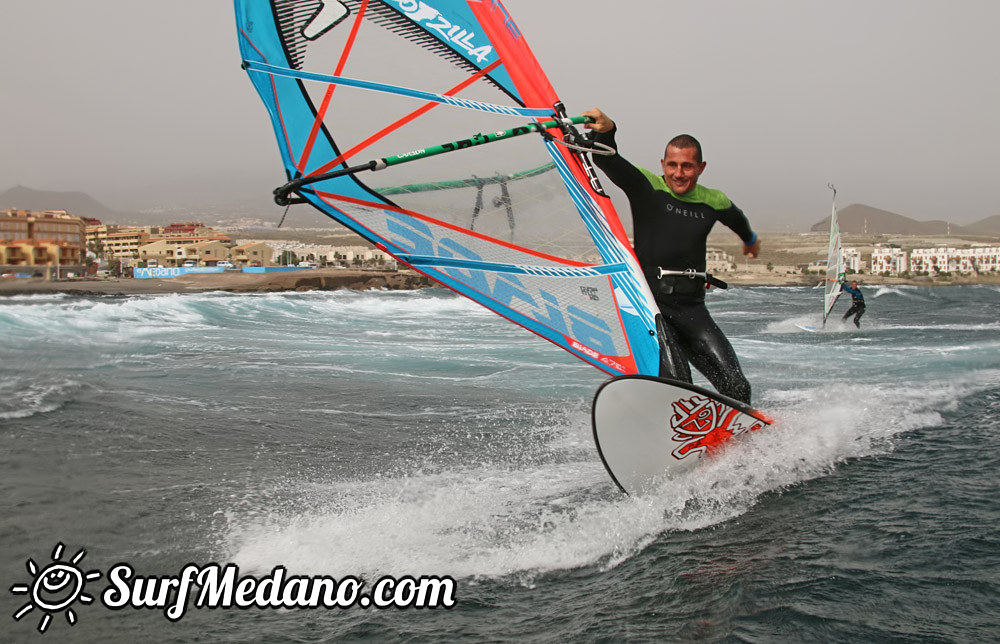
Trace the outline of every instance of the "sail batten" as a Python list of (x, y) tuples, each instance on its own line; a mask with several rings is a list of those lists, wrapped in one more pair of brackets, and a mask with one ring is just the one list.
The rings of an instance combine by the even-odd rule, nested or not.
[(420, 100), (446, 104), (463, 108), (491, 112), (513, 116), (548, 118), (554, 116), (553, 110), (545, 108), (514, 107), (476, 101), (464, 100), (447, 95), (373, 81), (299, 70), (263, 63), (248, 61), (245, 65), (246, 71), (309, 81), (331, 85), (341, 85), (408, 97)]

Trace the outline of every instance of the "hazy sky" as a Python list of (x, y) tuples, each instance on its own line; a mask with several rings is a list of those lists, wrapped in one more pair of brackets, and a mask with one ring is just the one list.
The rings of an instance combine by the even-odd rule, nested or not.
[[(862, 203), (922, 220), (941, 219), (965, 224), (1000, 212), (996, 191), (1000, 145), (1000, 3), (996, 0), (703, 0), (629, 0), (617, 3), (592, 0), (508, 0), (504, 1), (572, 114), (599, 105), (619, 123), (621, 150), (633, 162), (655, 168), (666, 139), (682, 130), (701, 138), (709, 165), (701, 183), (723, 189), (760, 227), (804, 229), (825, 215), (829, 207), (828, 181), (838, 185), (838, 204)], [(281, 166), (265, 112), (240, 66), (232, 6), (227, 0), (49, 0), (4, 0), (0, 5), (0, 57), (0, 192), (18, 184), (38, 189), (83, 191), (114, 208), (141, 203), (140, 195), (169, 185), (194, 191), (214, 183), (228, 195), (240, 188), (270, 192)]]

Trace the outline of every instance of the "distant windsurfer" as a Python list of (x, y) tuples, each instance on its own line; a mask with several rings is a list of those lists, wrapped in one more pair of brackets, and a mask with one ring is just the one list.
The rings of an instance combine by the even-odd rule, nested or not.
[[(663, 176), (634, 166), (620, 155), (594, 155), (594, 162), (628, 197), (632, 213), (635, 252), (658, 305), (663, 320), (660, 376), (692, 383), (689, 361), (722, 394), (750, 404), (751, 388), (741, 369), (737, 356), (730, 343), (711, 317), (705, 303), (706, 281), (704, 277), (706, 266), (707, 237), (717, 220), (735, 232), (743, 243), (743, 254), (755, 259), (760, 251), (760, 241), (743, 212), (720, 191), (698, 185), (698, 179), (706, 167), (699, 142), (689, 135), (680, 135), (669, 141), (662, 162)], [(593, 131), (595, 140), (617, 150), (615, 123), (599, 109), (583, 113), (595, 121), (584, 126)]]
[(845, 281), (841, 281), (841, 289), (851, 295), (852, 301), (851, 306), (841, 319), (844, 323), (853, 314), (855, 316), (853, 321), (856, 327), (860, 328), (859, 320), (865, 312), (866, 308), (864, 297), (858, 286), (857, 281), (852, 281), (849, 286)]

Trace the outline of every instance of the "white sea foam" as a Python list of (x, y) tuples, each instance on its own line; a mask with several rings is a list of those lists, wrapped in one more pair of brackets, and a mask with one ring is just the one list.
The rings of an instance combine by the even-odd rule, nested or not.
[(0, 420), (6, 420), (29, 417), (54, 411), (64, 406), (81, 384), (73, 379), (61, 376), (38, 378), (17, 374), (19, 375), (0, 376)]
[(654, 493), (629, 497), (616, 492), (592, 449), (586, 405), (582, 403), (567, 411), (564, 423), (550, 436), (548, 448), (565, 458), (518, 466), (496, 461), (409, 473), (405, 476), (375, 475), (362, 479), (309, 486), (301, 492), (310, 498), (303, 506), (278, 508), (264, 516), (232, 517), (227, 539), (233, 561), (252, 569), (267, 570), (281, 562), (298, 571), (375, 576), (394, 572), (446, 574), (461, 578), (514, 576), (528, 583), (537, 573), (590, 566), (613, 567), (670, 531), (697, 530), (745, 514), (763, 495), (821, 477), (850, 460), (891, 451), (893, 437), (916, 428), (941, 424), (940, 410), (970, 387), (972, 382), (905, 388), (842, 383), (808, 390), (776, 391), (761, 403), (776, 414), (776, 425), (737, 440), (739, 444), (685, 475), (663, 482)]
[[(761, 334), (731, 338), (754, 383), (755, 403), (775, 416), (776, 425), (740, 439), (738, 445), (685, 475), (666, 482), (653, 494), (627, 498), (615, 490), (593, 449), (586, 400), (571, 404), (559, 425), (525, 425), (526, 436), (546, 436), (538, 459), (504, 461), (501, 448), (470, 456), (468, 465), (430, 463), (425, 469), (375, 472), (349, 480), (287, 482), (296, 501), (247, 514), (233, 513), (224, 540), (234, 561), (263, 571), (282, 561), (303, 571), (366, 575), (429, 571), (468, 579), (511, 576), (530, 584), (536, 574), (585, 566), (613, 567), (670, 532), (701, 529), (747, 513), (764, 495), (802, 485), (852, 462), (892, 451), (897, 437), (914, 429), (942, 425), (942, 415), (967, 396), (997, 385), (1000, 378), (976, 329), (994, 322), (946, 322), (935, 327), (938, 339), (953, 326), (968, 341), (944, 343), (896, 334), (903, 325), (888, 309), (883, 319), (860, 332), (837, 328), (811, 335), (793, 327), (807, 315), (767, 322)], [(511, 454), (540, 449), (509, 445)], [(748, 297), (771, 296), (756, 289)], [(459, 372), (447, 376), (465, 380)], [(464, 361), (475, 359), (464, 351)]]

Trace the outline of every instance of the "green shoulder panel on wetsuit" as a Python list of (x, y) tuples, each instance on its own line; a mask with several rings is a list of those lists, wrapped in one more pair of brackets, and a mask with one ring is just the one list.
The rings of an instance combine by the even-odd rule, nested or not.
[(662, 175), (658, 175), (644, 168), (638, 168), (649, 181), (654, 189), (665, 191), (676, 199), (689, 203), (703, 203), (718, 211), (725, 210), (733, 204), (722, 191), (705, 187), (699, 184), (692, 190), (682, 195), (678, 195), (673, 192)]

